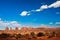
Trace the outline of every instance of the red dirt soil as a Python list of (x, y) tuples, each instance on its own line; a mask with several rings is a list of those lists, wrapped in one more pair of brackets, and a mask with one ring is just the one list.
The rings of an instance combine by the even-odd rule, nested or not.
[[(51, 38), (34, 38), (28, 39), (31, 40), (60, 40), (60, 37), (55, 37)], [(0, 38), (0, 40), (28, 40), (27, 38), (17, 38), (19, 39), (13, 38)]]

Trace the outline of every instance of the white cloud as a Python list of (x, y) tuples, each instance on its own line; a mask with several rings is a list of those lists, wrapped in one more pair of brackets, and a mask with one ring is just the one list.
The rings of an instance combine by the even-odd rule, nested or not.
[(53, 22), (48, 23), (51, 24), (53, 24)]
[(37, 12), (41, 11), (45, 9), (52, 8), (52, 7), (55, 8), (60, 7), (60, 1), (57, 1), (52, 4), (48, 6), (49, 5), (43, 5), (38, 9), (36, 9)]
[(30, 12), (24, 11), (19, 15), (23, 16), (27, 16), (28, 15), (29, 16), (31, 14), (27, 14)]
[(56, 2), (48, 6), (49, 8), (53, 8), (51, 7), (55, 8), (60, 7), (60, 1), (56, 1)]
[[(30, 12), (40, 12), (40, 11), (43, 11), (44, 9), (48, 9), (48, 8), (57, 8), (57, 7), (60, 7), (60, 1), (57, 1), (49, 5), (43, 5), (39, 9), (36, 9), (36, 10), (31, 10), (31, 11), (24, 11), (20, 14), (21, 16), (27, 16), (28, 15), (29, 16), (30, 15)], [(29, 13), (29, 14), (28, 14)]]
[(41, 10), (39, 9), (35, 10), (38, 12)]
[(47, 5), (43, 5), (38, 9), (36, 9), (36, 12), (38, 12), (48, 8), (48, 6)]
[(13, 24), (17, 23), (17, 21), (12, 21), (9, 23)]
[(39, 8), (42, 9), (47, 9), (49, 7), (47, 5), (43, 5)]
[(16, 21), (12, 21), (11, 20), (10, 25), (15, 26), (21, 26), (21, 24), (20, 24)]
[(56, 22), (55, 24), (60, 24), (60, 22)]
[(1, 21), (1, 17), (0, 19)]
[(47, 28), (48, 26), (44, 24), (41, 24), (40, 27), (43, 28)]
[(9, 25), (9, 23), (1, 20), (0, 22), (0, 26), (5, 26)]
[(27, 14), (29, 17), (30, 14), (31, 13)]
[(0, 29), (3, 28), (5, 29), (6, 26), (11, 27), (14, 29), (16, 26), (21, 28), (22, 24), (21, 24), (16, 21), (6, 21), (0, 20)]

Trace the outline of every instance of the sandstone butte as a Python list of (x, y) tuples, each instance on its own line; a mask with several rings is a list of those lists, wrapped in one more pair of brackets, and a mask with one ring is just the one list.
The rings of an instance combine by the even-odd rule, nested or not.
[(14, 34), (23, 34), (21, 35), (27, 34), (31, 34), (29, 33), (34, 32), (36, 34), (40, 32), (44, 33), (45, 35), (45, 32), (58, 31), (60, 31), (60, 27), (56, 28), (52, 28), (44, 27), (32, 28), (33, 27), (26, 28), (28, 27), (23, 27), (20, 29), (17, 27), (14, 29), (13, 30), (11, 26), (9, 29), (7, 25), (6, 28), (4, 30), (0, 30), (0, 35), (1, 33)]

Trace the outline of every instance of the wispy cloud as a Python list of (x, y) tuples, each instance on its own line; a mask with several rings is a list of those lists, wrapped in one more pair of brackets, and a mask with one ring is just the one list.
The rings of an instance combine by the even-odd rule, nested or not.
[(56, 12), (56, 14), (60, 14), (60, 12)]
[(48, 6), (49, 8), (53, 8), (51, 7), (55, 8), (60, 7), (60, 1), (56, 1), (56, 2)]
[(32, 12), (39, 12), (45, 10), (43, 9), (54, 8), (60, 7), (60, 1), (57, 1), (49, 5), (44, 5), (40, 6), (40, 8), (35, 10), (27, 11), (21, 11), (23, 12), (19, 15), (23, 16), (27, 16), (28, 15), (29, 17), (31, 11)]
[(51, 24), (53, 24), (53, 22), (48, 23)]
[(43, 10), (48, 8), (48, 6), (46, 5), (42, 5), (40, 8), (35, 10), (37, 12), (39, 12)]
[(60, 22), (56, 22), (55, 24), (59, 24), (60, 26)]
[(49, 24), (60, 25), (60, 21), (58, 22), (50, 22)]
[(43, 5), (38, 9), (35, 11), (41, 11), (45, 9), (51, 8), (55, 8), (60, 7), (60, 1), (57, 1), (55, 2), (50, 5)]
[(11, 27), (17, 27), (15, 26), (21, 27), (23, 25), (21, 24), (16, 21), (6, 21), (0, 20), (0, 28), (3, 27), (5, 28), (6, 26)]

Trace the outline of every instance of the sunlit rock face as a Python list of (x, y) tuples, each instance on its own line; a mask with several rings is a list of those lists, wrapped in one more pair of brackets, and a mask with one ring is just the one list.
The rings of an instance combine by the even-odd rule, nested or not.
[(29, 33), (34, 32), (35, 34), (39, 34), (37, 33), (41, 32), (45, 34), (46, 32), (50, 32), (60, 30), (60, 28), (48, 28), (44, 27), (46, 28), (42, 27), (34, 28), (30, 27), (26, 28), (28, 27), (22, 27), (20, 30), (17, 26), (15, 29), (12, 29), (12, 27), (8, 28), (8, 26), (6, 26), (5, 30), (0, 30), (0, 35), (2, 33), (15, 34), (23, 34), (21, 35), (27, 34), (31, 34)]

